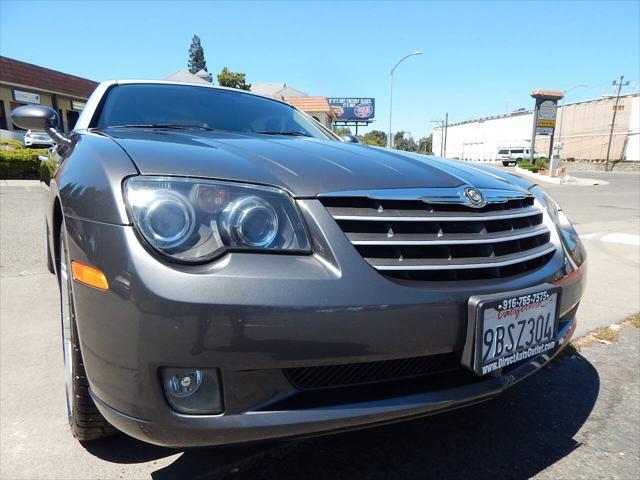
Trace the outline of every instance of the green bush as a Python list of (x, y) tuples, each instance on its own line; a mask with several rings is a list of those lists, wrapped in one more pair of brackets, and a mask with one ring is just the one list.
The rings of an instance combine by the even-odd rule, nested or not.
[(24, 149), (23, 144), (21, 141), (17, 140), (0, 140), (0, 145), (2, 145), (10, 147), (16, 149)]
[(518, 166), (519, 167), (523, 169), (530, 170), (534, 167), (534, 165), (527, 161), (522, 161), (517, 164)]
[(548, 159), (543, 157), (544, 158), (539, 158), (535, 160), (535, 166), (539, 168), (539, 169), (543, 169), (547, 170), (549, 166), (549, 162)]
[(40, 177), (41, 181), (46, 183), (48, 185), (56, 170), (58, 165), (55, 161), (50, 158), (46, 159), (48, 160), (40, 162)]
[[(47, 149), (26, 149), (21, 147), (19, 148), (0, 148), (0, 179), (12, 179), (39, 178), (40, 174), (40, 164), (39, 155), (47, 155)], [(9, 145), (3, 142), (3, 145)]]

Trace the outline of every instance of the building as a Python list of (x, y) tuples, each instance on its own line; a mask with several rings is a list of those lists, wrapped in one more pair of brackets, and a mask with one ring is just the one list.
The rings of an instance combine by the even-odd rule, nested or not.
[(307, 113), (327, 128), (332, 129), (337, 116), (330, 106), (326, 97), (320, 96), (310, 96), (306, 93), (302, 91), (290, 86), (283, 82), (276, 82), (274, 83), (261, 83), (251, 85), (251, 91), (260, 95), (271, 97), (284, 101)]
[(326, 97), (301, 97), (285, 98), (284, 101), (307, 113), (320, 123), (329, 129), (333, 128), (334, 121), (336, 120), (336, 114), (330, 106)]
[(201, 70), (194, 74), (193, 74), (187, 70), (178, 70), (167, 76), (164, 80), (179, 82), (211, 85), (212, 81), (212, 77), (211, 74), (203, 69)]
[[(446, 154), (444, 150), (444, 127), (433, 128), (433, 152), (437, 155), (443, 154), (447, 157), (467, 160), (482, 161), (494, 160), (498, 150), (502, 147), (530, 146), (533, 123), (533, 111), (521, 109), (510, 113), (474, 119), (450, 124), (446, 130)], [(616, 100), (615, 96), (603, 96), (601, 98), (562, 105), (558, 108), (554, 144), (561, 144), (560, 158), (566, 160), (591, 161), (600, 161), (606, 159), (611, 126)], [(616, 115), (616, 121), (611, 144), (610, 160), (640, 161), (640, 92), (620, 95)], [(549, 149), (550, 136), (536, 136), (535, 150), (547, 156)]]
[(308, 97), (308, 94), (288, 85), (283, 82), (276, 82), (274, 83), (259, 83), (251, 85), (251, 92), (280, 99), (284, 98), (303, 97)]
[(10, 112), (17, 107), (28, 104), (39, 104), (51, 107), (58, 111), (61, 121), (60, 128), (66, 132), (72, 130), (86, 102), (98, 83), (94, 81), (27, 63), (6, 57), (0, 56), (0, 139), (15, 139), (22, 140), (25, 131), (10, 122)]

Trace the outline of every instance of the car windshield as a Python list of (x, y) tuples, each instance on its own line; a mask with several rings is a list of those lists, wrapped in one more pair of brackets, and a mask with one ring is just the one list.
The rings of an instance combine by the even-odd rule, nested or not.
[(499, 150), (499, 152), (497, 153), (502, 154), (507, 154), (510, 152), (507, 150)]
[(130, 84), (115, 86), (109, 91), (97, 120), (91, 127), (106, 128), (118, 126), (131, 126), (155, 128), (195, 128), (275, 135), (305, 136), (324, 139), (337, 140), (329, 132), (324, 130), (313, 120), (292, 107), (277, 101), (255, 95), (234, 91), (187, 85), (157, 84)]

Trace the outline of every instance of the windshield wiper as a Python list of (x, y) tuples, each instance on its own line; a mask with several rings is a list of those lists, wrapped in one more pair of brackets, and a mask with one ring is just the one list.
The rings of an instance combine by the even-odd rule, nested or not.
[(261, 131), (256, 133), (259, 133), (257, 134), (274, 135), (280, 135), (297, 136), (301, 136), (310, 137), (312, 136), (308, 134), (303, 132), (295, 131)]
[(210, 131), (216, 130), (216, 129), (203, 125), (176, 124), (127, 124), (123, 125), (116, 125), (106, 127), (108, 128), (137, 128), (160, 129), (200, 129)]

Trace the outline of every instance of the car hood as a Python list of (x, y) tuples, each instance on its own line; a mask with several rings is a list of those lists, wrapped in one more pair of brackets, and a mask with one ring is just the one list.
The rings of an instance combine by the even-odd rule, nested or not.
[(321, 193), (356, 190), (457, 187), (466, 184), (481, 188), (519, 190), (531, 186), (528, 182), (496, 170), (476, 167), (466, 163), (375, 147), (302, 137), (269, 136), (211, 131), (196, 132), (192, 131), (143, 130), (129, 129), (109, 129), (103, 132), (117, 142), (128, 154), (142, 175), (178, 175), (255, 183), (281, 187), (297, 197), (311, 197)]

